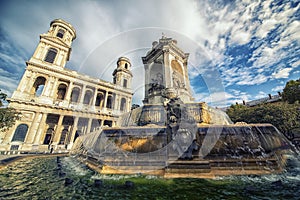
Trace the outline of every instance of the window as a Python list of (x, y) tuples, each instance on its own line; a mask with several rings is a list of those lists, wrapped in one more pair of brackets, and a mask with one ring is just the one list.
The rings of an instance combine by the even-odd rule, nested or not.
[(105, 126), (112, 127), (112, 121), (108, 120), (105, 120), (103, 125)]
[(83, 104), (85, 104), (89, 105), (92, 97), (92, 92), (90, 91), (86, 91), (84, 98)]
[(38, 97), (42, 94), (45, 84), (46, 80), (47, 79), (41, 76), (39, 77), (35, 80), (35, 81), (33, 85), (33, 87), (31, 91), (31, 93)]
[(106, 107), (110, 109), (112, 109), (113, 99), (113, 97), (112, 96), (108, 96), (107, 100), (107, 104)]
[(56, 36), (60, 38), (63, 38), (65, 31), (61, 29), (58, 30), (60, 31), (58, 31)]
[(67, 137), (68, 133), (68, 129), (66, 128), (64, 128), (61, 133), (61, 135), (60, 139), (59, 144), (65, 144), (65, 141)]
[(126, 99), (124, 98), (121, 99), (120, 109), (121, 111), (125, 111), (126, 109)]
[(65, 84), (61, 84), (58, 86), (57, 95), (57, 99), (60, 100), (64, 100), (66, 92), (67, 86)]
[(78, 102), (79, 99), (80, 89), (76, 87), (74, 88), (73, 89), (71, 95), (71, 102), (76, 102), (74, 103)]
[(128, 65), (129, 64), (125, 63), (125, 69), (128, 69)]
[(95, 104), (95, 106), (100, 106), (104, 98), (103, 99), (103, 94), (99, 93), (98, 92)]
[(12, 141), (17, 141), (24, 142), (28, 129), (28, 125), (24, 124), (20, 124), (16, 129), (14, 133), (14, 135)]
[(45, 57), (44, 61), (51, 63), (53, 63), (57, 54), (57, 50), (53, 48), (50, 48), (47, 53), (46, 57)]
[(50, 144), (51, 142), (54, 131), (54, 129), (52, 128), (48, 128), (45, 136), (43, 144)]
[(127, 79), (124, 79), (123, 82), (123, 87), (127, 88)]

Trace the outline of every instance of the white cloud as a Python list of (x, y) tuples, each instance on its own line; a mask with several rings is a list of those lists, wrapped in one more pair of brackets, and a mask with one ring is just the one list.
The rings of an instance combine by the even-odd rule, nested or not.
[(276, 79), (284, 78), (288, 78), (290, 73), (292, 69), (293, 68), (283, 68), (285, 69), (280, 69), (277, 71), (273, 73), (272, 72), (272, 76)]
[(259, 91), (259, 92), (255, 97), (254, 95), (254, 99), (259, 99), (264, 98), (268, 96), (265, 92), (261, 91)]
[[(192, 57), (197, 54), (191, 51), (189, 73), (192, 79), (202, 73), (209, 79), (211, 67), (220, 70), (222, 80), (226, 86), (239, 85), (258, 85), (274, 78), (289, 77), (291, 70), (288, 65), (284, 66), (278, 65), (282, 60), (292, 55), (297, 55), (296, 47), (291, 45), (300, 40), (300, 30), (299, 22), (293, 17), (300, 5), (292, 9), (289, 2), (278, 6), (270, 6), (271, 0), (257, 1), (245, 0), (233, 2), (221, 1), (197, 1), (191, 0), (183, 1), (179, 0), (173, 1), (136, 1), (132, 0), (124, 1), (73, 1), (69, 0), (61, 1), (44, 1), (38, 2), (26, 1), (21, 4), (13, 0), (3, 4), (0, 23), (6, 34), (10, 36), (19, 47), (23, 47), (25, 54), (18, 58), (0, 51), (2, 58), (12, 63), (22, 71), (25, 66), (23, 62), (24, 58), (30, 58), (35, 49), (39, 39), (38, 35), (47, 32), (50, 21), (56, 18), (61, 18), (71, 23), (77, 31), (77, 39), (73, 42), (71, 59), (67, 66), (72, 69), (110, 81), (112, 78), (111, 74), (118, 56), (127, 55), (132, 61), (134, 68), (134, 88), (137, 92), (137, 97), (141, 97), (143, 92), (138, 86), (143, 80), (141, 76), (143, 69), (140, 58), (151, 45), (152, 41), (161, 37), (161, 32), (140, 35), (134, 40), (124, 38), (113, 43), (106, 42), (116, 37), (122, 32), (139, 28), (154, 27), (166, 31), (167, 36), (185, 37), (195, 42), (201, 55), (197, 58)], [(243, 59), (243, 55), (234, 55), (227, 52), (229, 47), (247, 44), (253, 42), (250, 48), (255, 49), (246, 65), (238, 66), (235, 61)], [(299, 67), (299, 61), (289, 61), (295, 72)], [(178, 38), (178, 45), (184, 49), (188, 48)], [(227, 94), (230, 100), (235, 100), (235, 95)], [(268, 38), (275, 29), (274, 39)], [(89, 57), (94, 53), (100, 53), (94, 57)], [(3, 47), (8, 44), (0, 42)], [(245, 95), (245, 99), (250, 97)]]
[(300, 65), (300, 60), (296, 60), (291, 63), (289, 64), (294, 68), (299, 67)]
[(271, 91), (275, 92), (279, 92), (283, 90), (285, 86), (281, 85), (277, 86), (273, 88), (272, 89)]

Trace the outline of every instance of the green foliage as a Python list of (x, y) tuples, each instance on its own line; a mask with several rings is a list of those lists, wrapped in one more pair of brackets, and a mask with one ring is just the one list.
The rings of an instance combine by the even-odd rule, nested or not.
[(284, 89), (283, 90), (283, 100), (288, 102), (291, 103), (295, 103), (296, 101), (300, 101), (300, 79), (296, 81), (292, 80), (286, 83), (286, 85)]
[(11, 108), (3, 107), (3, 103), (6, 99), (7, 95), (6, 94), (1, 92), (1, 89), (0, 91), (0, 131), (5, 131), (14, 125), (16, 120), (20, 119), (20, 114), (13, 108)]
[(263, 104), (252, 107), (248, 107), (241, 105), (232, 105), (227, 111), (227, 113), (233, 122), (259, 123), (270, 123), (277, 127), (280, 131), (288, 136), (290, 136), (296, 132), (300, 129), (300, 105), (296, 103), (294, 104), (289, 104), (286, 102), (279, 102), (271, 104)]

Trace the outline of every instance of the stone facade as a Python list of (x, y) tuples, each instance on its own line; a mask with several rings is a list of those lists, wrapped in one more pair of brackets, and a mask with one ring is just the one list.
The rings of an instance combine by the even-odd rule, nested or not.
[(131, 82), (132, 76), (130, 59), (123, 57), (118, 59), (116, 68), (113, 74), (113, 83), (90, 77), (65, 68), (66, 63), (70, 57), (72, 41), (76, 38), (76, 33), (72, 25), (60, 19), (51, 21), (49, 32), (40, 35), (40, 41), (33, 55), (28, 62), (26, 62), (27, 67), (18, 87), (9, 100), (10, 102), (9, 106), (18, 110), (23, 115), (9, 131), (0, 134), (0, 151), (31, 152), (29, 151), (44, 152), (52, 149), (55, 151), (66, 151), (70, 149), (76, 137), (96, 130), (102, 126), (114, 126), (118, 118), (121, 114), (129, 111), (131, 106), (132, 97)]
[(142, 58), (145, 70), (145, 98), (143, 102), (145, 104), (162, 104), (165, 100), (164, 96), (165, 96), (164, 92), (168, 92), (168, 90), (174, 90), (177, 94), (180, 99), (185, 103), (193, 102), (195, 100), (193, 99), (188, 75), (188, 71), (187, 66), (189, 54), (182, 51), (177, 45), (177, 41), (171, 38), (163, 37), (158, 41), (160, 42), (154, 41), (152, 44), (152, 49)]

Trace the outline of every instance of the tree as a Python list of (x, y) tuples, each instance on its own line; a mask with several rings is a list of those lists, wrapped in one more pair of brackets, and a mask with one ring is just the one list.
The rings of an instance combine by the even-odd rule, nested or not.
[(258, 123), (271, 123), (287, 136), (291, 138), (296, 134), (299, 134), (300, 126), (300, 107), (299, 103), (289, 104), (286, 102), (278, 102), (271, 104), (261, 104), (253, 107), (249, 107), (241, 105), (232, 105), (227, 111), (227, 113), (234, 123), (235, 122)]
[(300, 101), (300, 79), (296, 81), (292, 80), (286, 83), (286, 85), (284, 89), (283, 90), (283, 100), (288, 102), (291, 103), (295, 103), (296, 101)]
[(5, 131), (7, 130), (14, 125), (16, 120), (20, 119), (20, 113), (19, 113), (13, 108), (3, 107), (4, 103), (6, 100), (7, 95), (6, 94), (1, 92), (1, 89), (0, 92), (0, 131)]

